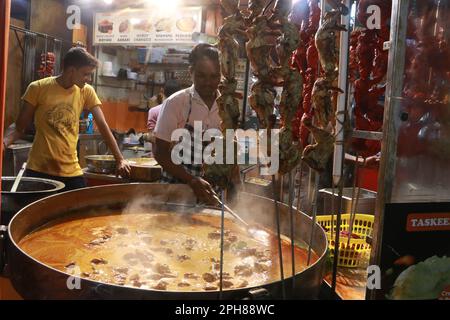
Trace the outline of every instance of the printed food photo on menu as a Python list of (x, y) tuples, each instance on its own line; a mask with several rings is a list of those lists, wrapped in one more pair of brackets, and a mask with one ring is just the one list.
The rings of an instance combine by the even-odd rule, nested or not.
[(134, 25), (134, 29), (137, 30), (142, 31), (148, 33), (152, 31), (152, 24), (146, 19), (138, 19), (137, 23), (135, 24)]
[(113, 22), (110, 21), (106, 19), (102, 20), (98, 23), (98, 30), (100, 33), (111, 34), (113, 30), (113, 26), (114, 26)]
[(186, 32), (193, 32), (197, 24), (196, 20), (192, 17), (191, 16), (187, 16), (181, 18), (176, 21), (176, 26), (179, 31)]
[(158, 20), (155, 24), (155, 26), (156, 32), (171, 32), (172, 30), (172, 19), (167, 17), (166, 18), (162, 18)]
[(123, 21), (122, 21), (119, 26), (119, 33), (127, 33), (131, 30), (129, 30), (130, 25), (130, 21), (127, 19)]

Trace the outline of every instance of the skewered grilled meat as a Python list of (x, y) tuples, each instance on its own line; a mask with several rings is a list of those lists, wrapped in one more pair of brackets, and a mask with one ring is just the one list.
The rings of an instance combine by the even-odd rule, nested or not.
[(222, 95), (218, 97), (216, 101), (219, 109), (219, 115), (222, 121), (221, 126), (222, 130), (229, 129), (237, 129), (238, 127), (240, 113), (238, 100), (234, 96), (226, 94), (228, 95)]
[(302, 120), (303, 125), (309, 130), (315, 139), (316, 143), (311, 145), (306, 146), (303, 152), (302, 160), (311, 168), (319, 172), (325, 170), (327, 162), (334, 150), (334, 143), (335, 139), (330, 133), (322, 129), (316, 127), (312, 124), (312, 120), (308, 117), (304, 117)]
[(236, 71), (236, 65), (238, 61), (238, 54), (239, 46), (238, 42), (234, 39), (230, 37), (224, 37), (219, 40), (218, 47), (220, 54), (220, 60), (221, 72), (223, 76), (227, 79), (234, 79)]
[(289, 67), (287, 75), (285, 79), (279, 107), (280, 109), (280, 113), (283, 125), (291, 125), (291, 122), (297, 111), (297, 109), (301, 100), (301, 97), (303, 82), (301, 74), (296, 70)]
[(282, 25), (282, 36), (278, 39), (279, 43), (277, 46), (277, 51), (281, 66), (285, 66), (289, 64), (289, 61), (292, 55), (292, 52), (299, 46), (300, 38), (297, 26), (286, 19), (283, 19)]
[(220, 28), (218, 33), (218, 37), (221, 38), (226, 37), (224, 36), (235, 37), (236, 35), (243, 36), (247, 37), (246, 36), (244, 21), (241, 15), (232, 15), (234, 16), (229, 16), (224, 19), (224, 23)]
[[(287, 15), (292, 5), (292, 1), (285, 1), (279, 0), (276, 4), (270, 21), (279, 21), (282, 34), (278, 39), (277, 50), (280, 66), (274, 70), (283, 78), (283, 89), (279, 108), (283, 127), (280, 132), (279, 148), (280, 154), (279, 173), (284, 174), (289, 172), (297, 166), (301, 159), (301, 154), (297, 144), (293, 141), (292, 120), (296, 114), (301, 99), (303, 80), (299, 71), (290, 67), (293, 51), (299, 46), (300, 38), (297, 26), (287, 20)], [(272, 76), (272, 80), (276, 77)]]
[(258, 80), (251, 88), (251, 94), (249, 98), (249, 103), (252, 109), (256, 111), (260, 124), (262, 128), (272, 128), (271, 124), (273, 117), (273, 110), (274, 100), (276, 96), (276, 92), (271, 85), (266, 84)]
[(262, 12), (264, 8), (266, 1), (267, 0), (250, 0), (248, 6), (248, 10), (250, 11), (250, 15), (247, 19), (248, 22), (246, 23), (252, 23), (255, 18), (259, 16)]
[[(233, 181), (234, 176), (235, 177), (239, 178), (238, 168), (236, 165), (226, 164), (221, 164), (220, 162), (212, 163), (206, 160), (203, 166), (204, 174), (206, 180), (214, 185), (219, 187), (225, 190), (231, 187), (232, 183), (237, 181)], [(217, 143), (224, 147), (222, 150), (224, 150), (223, 156), (224, 158), (217, 160), (223, 160), (222, 163), (224, 162), (227, 151), (226, 148), (228, 144), (226, 140), (226, 136), (223, 137), (215, 137), (215, 140), (220, 140), (222, 141)], [(238, 145), (236, 141), (233, 141), (233, 150), (231, 150), (234, 158), (233, 163), (237, 164), (237, 159)], [(211, 150), (212, 156), (220, 157), (220, 154), (215, 154), (215, 150)], [(208, 153), (208, 149), (205, 149), (204, 153)]]
[[(221, 95), (216, 99), (218, 106), (222, 132), (224, 137), (226, 129), (237, 129), (240, 114), (239, 105), (237, 98), (239, 96), (236, 92), (237, 84), (235, 77), (238, 60), (238, 55), (239, 45), (235, 37), (243, 34), (246, 38), (245, 26), (245, 22), (238, 8), (238, 1), (234, 0), (222, 0), (221, 3), (226, 12), (231, 15), (224, 19), (224, 24), (219, 31), (219, 40), (218, 47), (220, 54), (221, 73), (223, 78), (219, 87)], [(220, 162), (211, 164), (205, 163), (203, 167), (206, 179), (215, 185), (227, 190), (232, 184), (231, 179), (235, 169), (235, 165), (220, 164)], [(237, 150), (236, 145), (233, 150), (235, 160)], [(224, 138), (222, 138), (222, 146), (225, 146)]]
[(224, 24), (219, 31), (219, 39), (218, 48), (220, 52), (221, 73), (226, 78), (226, 82), (221, 85), (225, 89), (220, 91), (225, 95), (225, 91), (234, 96), (236, 90), (235, 79), (234, 80), (236, 66), (238, 59), (239, 44), (234, 37), (238, 34), (245, 35), (243, 20), (241, 16), (236, 14), (225, 18)]
[(254, 73), (262, 80), (270, 77), (271, 70), (274, 64), (270, 55), (271, 50), (276, 47), (276, 36), (280, 35), (279, 31), (275, 31), (270, 28), (268, 22), (267, 17), (263, 16), (260, 16), (254, 19), (254, 25), (247, 30), (248, 35), (250, 40), (246, 44), (247, 55)]
[(319, 60), (327, 78), (333, 80), (338, 76), (337, 67), (337, 58), (338, 50), (336, 47), (336, 31), (346, 31), (345, 26), (339, 24), (340, 16), (340, 11), (330, 11), (325, 14), (323, 24), (319, 28), (315, 36), (315, 42), (319, 55)]
[(301, 153), (297, 145), (293, 144), (293, 136), (291, 128), (290, 127), (283, 127), (280, 131), (280, 166), (279, 173), (284, 174), (288, 173), (292, 170), (297, 166), (301, 159)]
[(239, 11), (239, 0), (220, 0), (220, 3), (222, 7), (228, 15), (233, 15), (238, 13)]
[(312, 98), (315, 112), (314, 114), (319, 125), (323, 128), (327, 127), (328, 124), (334, 115), (333, 105), (332, 104), (330, 90), (341, 92), (344, 92), (339, 88), (332, 86), (330, 81), (325, 78), (318, 78), (315, 83), (312, 94)]

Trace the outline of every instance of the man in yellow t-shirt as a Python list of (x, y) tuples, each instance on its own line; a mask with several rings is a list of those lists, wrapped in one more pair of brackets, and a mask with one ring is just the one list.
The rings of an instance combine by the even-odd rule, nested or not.
[(61, 75), (43, 79), (30, 83), (22, 99), (24, 104), (17, 120), (15, 128), (6, 134), (4, 141), (4, 147), (8, 146), (21, 137), (34, 118), (36, 133), (27, 164), (26, 176), (45, 178), (61, 181), (66, 185), (64, 191), (81, 188), (86, 186), (81, 168), (79, 165), (76, 148), (78, 139), (80, 114), (84, 110), (91, 112), (99, 130), (116, 160), (118, 173), (123, 176), (128, 176), (130, 168), (124, 159), (108, 126), (100, 107), (101, 103), (94, 90), (87, 82), (91, 81), (91, 77), (98, 65), (98, 61), (83, 48), (73, 48), (68, 51), (63, 60), (63, 71)]

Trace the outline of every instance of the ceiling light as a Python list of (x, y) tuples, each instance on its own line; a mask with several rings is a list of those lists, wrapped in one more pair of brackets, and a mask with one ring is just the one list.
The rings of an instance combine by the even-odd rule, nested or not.
[(135, 25), (141, 22), (141, 19), (135, 18), (131, 18), (130, 21), (131, 24), (134, 25)]

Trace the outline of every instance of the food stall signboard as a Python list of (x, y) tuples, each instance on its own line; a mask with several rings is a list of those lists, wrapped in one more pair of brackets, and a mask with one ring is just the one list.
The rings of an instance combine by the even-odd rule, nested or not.
[(192, 34), (201, 31), (202, 11), (202, 7), (181, 7), (174, 13), (164, 13), (156, 10), (148, 9), (129, 10), (125, 11), (95, 13), (94, 18), (94, 45), (107, 44), (143, 45), (147, 44), (176, 43), (193, 43)]

